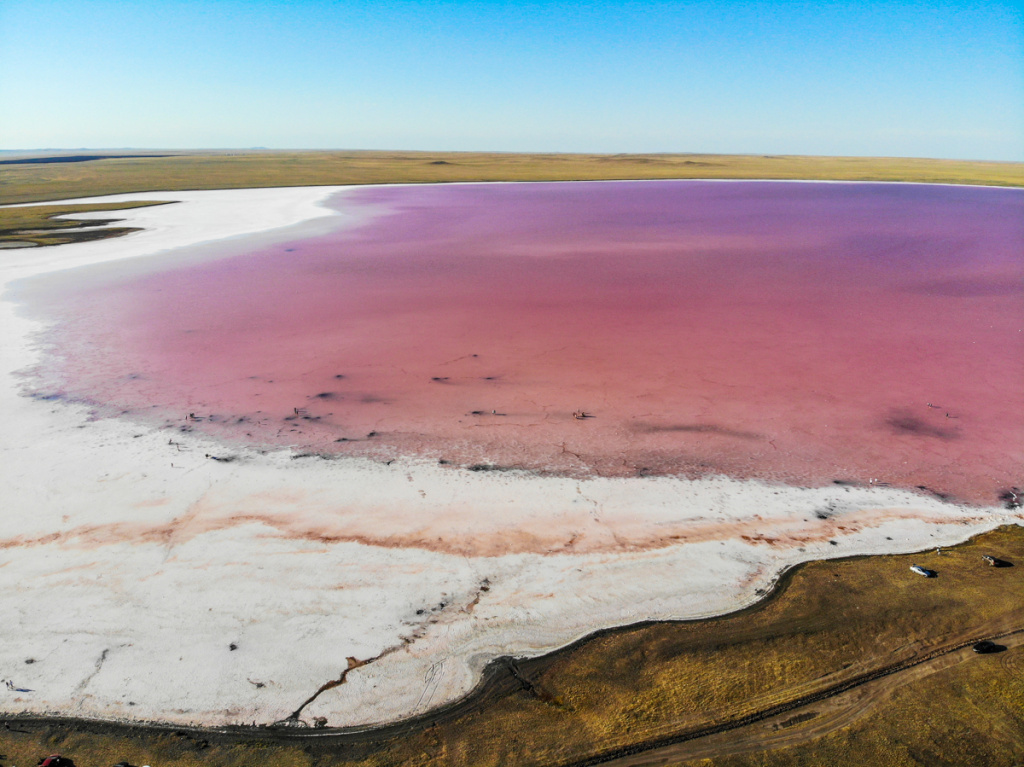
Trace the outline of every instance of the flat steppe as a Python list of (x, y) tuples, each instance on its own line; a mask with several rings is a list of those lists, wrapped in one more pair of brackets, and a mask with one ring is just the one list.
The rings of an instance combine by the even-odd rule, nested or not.
[(94, 152), (92, 160), (75, 160), (82, 152), (1, 154), (0, 205), (132, 192), (289, 186), (486, 181), (543, 181), (696, 178), (747, 179), (755, 178), (956, 183), (1024, 187), (1024, 163), (898, 158), (678, 154), (537, 154), (513, 153), (375, 151), (254, 151), (154, 152), (149, 157), (136, 152)]

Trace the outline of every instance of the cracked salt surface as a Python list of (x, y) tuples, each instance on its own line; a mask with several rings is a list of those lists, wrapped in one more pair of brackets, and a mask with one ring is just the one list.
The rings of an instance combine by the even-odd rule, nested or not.
[[(534, 654), (563, 645), (599, 628), (638, 620), (708, 616), (750, 604), (788, 565), (810, 559), (950, 545), (988, 528), (1022, 521), (1020, 509), (965, 507), (891, 488), (847, 486), (805, 489), (713, 476), (702, 479), (538, 477), (524, 472), (471, 472), (409, 459), (293, 460), (292, 453), (238, 449), (230, 463), (205, 458), (225, 453), (223, 447), (195, 433), (176, 434), (115, 419), (91, 420), (85, 407), (18, 397), (14, 372), (32, 364), (37, 352), (26, 339), (36, 326), (4, 301), (1, 403), (7, 416), (0, 440), (2, 480), (8, 490), (0, 531), (0, 676), (11, 681), (0, 693), (4, 710), (214, 724), (324, 717), (332, 727), (394, 720), (452, 700), (469, 691), (486, 663), (500, 655)], [(192, 202), (124, 213), (146, 218), (147, 232), (118, 241), (53, 248), (38, 265), (17, 254), (2, 262), (7, 279), (106, 257), (127, 257), (183, 242), (193, 229), (213, 239), (226, 212), (243, 209), (267, 226), (285, 201), (293, 207), (277, 224), (320, 213), (321, 190), (210, 192)], [(161, 214), (178, 208), (178, 228), (161, 230)]]

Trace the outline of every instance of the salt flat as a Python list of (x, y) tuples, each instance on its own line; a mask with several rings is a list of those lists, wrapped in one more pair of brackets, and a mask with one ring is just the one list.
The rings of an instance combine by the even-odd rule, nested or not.
[[(5, 710), (212, 724), (282, 720), (349, 666), (349, 658), (366, 662), (300, 712), (303, 717), (325, 716), (334, 727), (407, 717), (466, 693), (489, 658), (543, 652), (602, 627), (646, 619), (701, 617), (751, 604), (788, 565), (815, 558), (913, 550), (960, 541), (980, 531), (1023, 520), (1020, 510), (957, 505), (887, 487), (847, 486), (807, 489), (714, 476), (692, 481), (670, 477), (578, 479), (518, 472), (468, 472), (422, 460), (296, 457), (294, 450), (235, 450), (232, 463), (207, 459), (225, 449), (209, 438), (114, 418), (93, 419), (85, 406), (21, 396), (22, 372), (39, 361), (38, 323), (18, 312), (14, 292), (3, 301), (0, 396), (6, 418), (0, 444), (6, 501), (0, 524), (0, 601), (4, 616), (0, 660)], [(118, 214), (145, 231), (119, 239), (0, 253), (4, 286), (28, 276), (102, 262), (125, 262), (183, 246), (258, 233), (263, 242), (293, 237), (292, 226), (333, 227), (339, 214), (318, 204), (340, 188), (315, 188), (133, 194), (107, 199), (174, 199), (177, 203)]]

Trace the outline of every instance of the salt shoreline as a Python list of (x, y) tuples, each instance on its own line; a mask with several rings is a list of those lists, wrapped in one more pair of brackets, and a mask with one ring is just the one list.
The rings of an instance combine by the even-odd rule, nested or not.
[[(0, 443), (12, 505), (0, 524), (0, 573), (5, 573), (3, 612), (16, 617), (1, 628), (0, 675), (32, 693), (5, 692), (4, 710), (211, 725), (283, 719), (325, 682), (338, 678), (350, 658), (380, 657), (303, 711), (303, 717), (326, 716), (331, 726), (356, 726), (404, 718), (465, 695), (489, 660), (500, 655), (545, 653), (608, 626), (651, 620), (709, 617), (748, 606), (788, 567), (808, 559), (910, 551), (952, 544), (999, 525), (1022, 522), (1021, 511), (957, 506), (898, 490), (876, 487), (801, 489), (719, 477), (580, 480), (515, 473), (498, 476), (446, 469), (420, 461), (296, 460), (287, 452), (243, 451), (231, 465), (207, 460), (220, 447), (197, 436), (174, 434), (111, 419), (93, 422), (85, 408), (19, 397), (16, 371), (30, 367), (39, 352), (30, 341), (36, 325), (17, 312), (8, 295), (3, 302), (0, 400), (9, 416)], [(338, 219), (319, 204), (342, 186), (203, 192), (141, 193), (73, 201), (182, 200), (176, 204), (116, 212), (126, 226), (142, 226), (144, 231), (113, 239), (50, 248), (0, 251), (5, 293), (12, 281), (49, 271), (129, 258), (257, 232), (264, 238), (283, 237), (285, 227), (335, 226)], [(548, 552), (431, 546), (431, 542), (500, 540), (515, 530)], [(75, 217), (110, 217), (107, 211)]]

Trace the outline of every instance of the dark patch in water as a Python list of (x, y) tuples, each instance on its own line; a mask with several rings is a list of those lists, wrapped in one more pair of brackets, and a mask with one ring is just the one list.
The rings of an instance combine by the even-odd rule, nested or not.
[(905, 413), (897, 413), (888, 417), (885, 422), (887, 426), (895, 432), (901, 434), (949, 440), (955, 439), (960, 436), (958, 429), (944, 428), (929, 423), (916, 416)]
[(35, 392), (28, 395), (33, 399), (40, 401), (54, 401), (63, 399), (65, 395), (62, 393), (49, 393)]
[(163, 157), (168, 157), (171, 155), (135, 155), (129, 154), (127, 155), (69, 155), (40, 157), (0, 160), (0, 165), (21, 164), (46, 164), (69, 163), (85, 162), (106, 159), (158, 158)]
[(904, 291), (911, 293), (944, 297), (962, 298), (1004, 296), (1016, 295), (1024, 292), (1024, 283), (1011, 280), (990, 280), (974, 278), (976, 279), (944, 280), (926, 282), (904, 287)]
[(732, 429), (714, 424), (654, 424), (639, 422), (634, 427), (636, 431), (644, 433), (661, 433), (665, 432), (686, 433), (708, 434), (745, 439), (756, 440), (763, 439), (763, 435), (752, 432)]
[(935, 490), (925, 485), (917, 485), (916, 488), (929, 493), (938, 499), (944, 501), (951, 499), (951, 494)]

